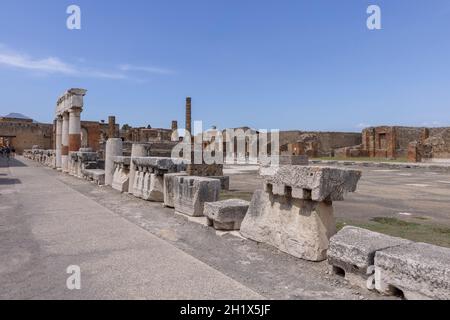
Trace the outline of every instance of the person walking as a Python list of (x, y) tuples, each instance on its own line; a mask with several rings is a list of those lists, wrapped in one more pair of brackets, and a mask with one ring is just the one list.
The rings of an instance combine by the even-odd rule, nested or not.
[(10, 158), (11, 149), (7, 146), (6, 145), (4, 152), (6, 156), (7, 160), (11, 159)]

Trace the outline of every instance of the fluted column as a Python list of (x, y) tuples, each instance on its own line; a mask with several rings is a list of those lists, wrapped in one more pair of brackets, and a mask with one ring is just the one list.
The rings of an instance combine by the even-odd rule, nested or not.
[(81, 147), (81, 119), (80, 121), (81, 108), (77, 108), (75, 107), (69, 110), (69, 140), (68, 142), (69, 152), (78, 152)]
[(56, 135), (55, 139), (56, 153), (56, 168), (61, 168), (62, 166), (62, 157), (61, 159), (62, 153), (62, 130), (63, 120), (61, 116), (58, 116), (56, 120)]
[(63, 119), (62, 123), (61, 144), (61, 157), (62, 161), (61, 163), (62, 171), (64, 172), (68, 172), (68, 165), (69, 143), (69, 113), (65, 112), (62, 117)]

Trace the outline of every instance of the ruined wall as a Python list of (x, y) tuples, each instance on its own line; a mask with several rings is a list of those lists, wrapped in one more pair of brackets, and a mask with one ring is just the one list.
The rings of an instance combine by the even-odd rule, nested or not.
[(11, 122), (4, 121), (6, 122), (0, 122), (0, 136), (10, 137), (11, 142), (10, 144), (15, 148), (17, 153), (21, 154), (26, 149), (30, 149), (36, 145), (43, 149), (53, 149), (53, 124), (45, 124), (25, 122), (19, 122), (15, 121)]
[(316, 157), (333, 156), (334, 153), (334, 149), (353, 146), (360, 145), (362, 141), (362, 137), (361, 133), (341, 132), (317, 132), (313, 131), (309, 132), (297, 131), (280, 131), (280, 146), (282, 154), (294, 154), (298, 155), (302, 154), (306, 154), (310, 157)]
[(367, 153), (369, 157), (386, 158), (395, 158), (406, 157), (408, 154), (408, 148), (410, 143), (414, 141), (420, 140), (426, 128), (418, 127), (381, 126), (377, 127), (372, 127), (364, 129), (362, 134), (363, 136), (363, 150)]
[(423, 147), (421, 156), (423, 161), (431, 161), (436, 160), (434, 161), (445, 160), (450, 160), (450, 128), (439, 131), (439, 133), (430, 137), (423, 142)]
[[(81, 121), (82, 143), (82, 147), (86, 147), (91, 148), (95, 151), (99, 151), (102, 147), (101, 141), (107, 141), (108, 135), (108, 124), (92, 121)], [(87, 134), (87, 137), (84, 135)]]
[(167, 129), (157, 128), (153, 129), (141, 128), (131, 128), (127, 130), (122, 130), (121, 137), (126, 141), (141, 143), (152, 142), (170, 142), (172, 135), (172, 129)]

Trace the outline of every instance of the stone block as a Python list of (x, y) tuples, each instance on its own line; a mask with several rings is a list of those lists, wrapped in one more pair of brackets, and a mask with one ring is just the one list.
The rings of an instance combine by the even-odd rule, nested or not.
[(248, 210), (250, 202), (238, 199), (230, 199), (222, 201), (214, 202), (209, 202), (205, 203), (204, 210), (204, 214), (207, 218), (208, 224), (209, 226), (213, 226), (216, 230), (239, 230), (242, 222)]
[(203, 216), (205, 202), (213, 202), (218, 201), (220, 193), (220, 181), (216, 179), (212, 179), (203, 177), (185, 176), (180, 177), (176, 177), (174, 197), (174, 205), (177, 212), (191, 216)]
[(87, 180), (95, 182), (98, 185), (104, 185), (105, 183), (105, 171), (101, 169), (83, 169), (82, 172), (83, 175)]
[(357, 184), (361, 176), (362, 171), (329, 167), (309, 166), (294, 166), (272, 166), (266, 167), (262, 166), (260, 169), (260, 174), (264, 180), (266, 190), (272, 189), (275, 194), (290, 196), (300, 199), (318, 201), (339, 201), (344, 200), (344, 194), (347, 192), (355, 192)]
[(296, 199), (269, 193), (258, 189), (254, 194), (248, 211), (242, 223), (240, 232), (245, 237), (255, 241), (272, 245), (280, 250), (296, 257), (312, 261), (320, 261), (325, 260), (330, 237), (335, 234), (336, 227), (331, 203), (319, 202)]
[(410, 243), (410, 241), (374, 232), (360, 228), (349, 226), (344, 228), (330, 239), (330, 244), (328, 252), (328, 262), (332, 267), (334, 273), (345, 277), (352, 285), (356, 285), (365, 289), (368, 289), (368, 280), (373, 271), (368, 268), (374, 266), (375, 253), (380, 250), (404, 244)]
[(174, 194), (175, 186), (177, 179), (175, 178), (182, 176), (187, 176), (187, 172), (180, 172), (178, 173), (169, 173), (164, 175), (164, 206), (166, 207), (173, 208), (175, 207), (174, 202)]
[(142, 194), (142, 199), (149, 201), (162, 202), (164, 201), (164, 190), (163, 175), (157, 175), (153, 173), (146, 173), (144, 179)]
[(148, 177), (148, 173), (147, 173), (142, 170), (136, 172), (133, 186), (132, 190), (132, 194), (136, 197), (138, 198), (142, 198), (143, 196), (143, 192), (145, 180), (146, 176), (145, 178), (146, 173)]
[(435, 299), (450, 300), (450, 249), (423, 243), (411, 243), (409, 244), (378, 251), (375, 256), (375, 281), (376, 289), (380, 292), (389, 295), (403, 294), (406, 299)]
[(220, 180), (221, 184), (221, 190), (229, 190), (230, 188), (230, 177), (228, 176), (211, 176), (207, 178), (216, 179)]
[(116, 168), (113, 177), (112, 188), (121, 192), (128, 192), (129, 188), (129, 171), (125, 169), (122, 165), (116, 165)]
[(186, 167), (185, 161), (181, 159), (168, 158), (162, 157), (134, 157), (132, 160), (134, 165), (138, 167), (149, 167), (154, 169), (155, 173), (160, 174), (177, 172), (184, 171)]

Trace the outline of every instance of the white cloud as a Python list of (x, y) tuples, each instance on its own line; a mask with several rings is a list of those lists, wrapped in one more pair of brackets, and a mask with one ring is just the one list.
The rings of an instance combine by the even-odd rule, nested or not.
[(0, 44), (0, 66), (5, 66), (25, 70), (50, 74), (60, 74), (68, 76), (100, 78), (109, 79), (127, 79), (128, 76), (120, 72), (111, 72), (103, 71), (87, 68), (80, 68), (72, 64), (67, 63), (56, 57), (49, 57), (40, 59), (34, 58), (26, 54), (19, 53), (9, 49), (4, 45)]
[(123, 64), (125, 65), (120, 65), (119, 68), (120, 70), (125, 72), (132, 71), (137, 71), (150, 73), (157, 74), (167, 75), (175, 73), (171, 70), (157, 67), (140, 66), (136, 66), (128, 64)]

